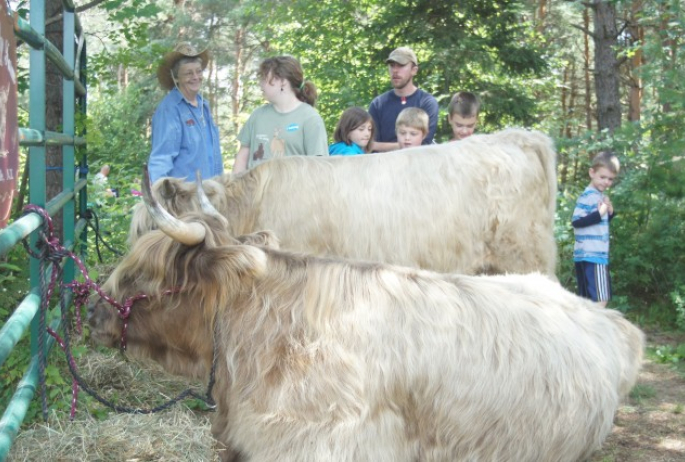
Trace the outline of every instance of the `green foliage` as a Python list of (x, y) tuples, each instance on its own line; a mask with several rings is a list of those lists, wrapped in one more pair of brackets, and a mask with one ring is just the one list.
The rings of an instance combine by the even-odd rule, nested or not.
[[(420, 1), (416, 2), (343, 2), (335, 1), (313, 2), (301, 0), (293, 2), (274, 2), (274, 9), (268, 19), (255, 24), (252, 31), (268, 40), (270, 54), (291, 53), (301, 60), (307, 77), (317, 84), (321, 97), (317, 107), (325, 121), (328, 132), (332, 133), (342, 111), (352, 105), (367, 107), (374, 97), (390, 88), (385, 60), (395, 46), (410, 45), (417, 53), (420, 69), (416, 79), (417, 85), (435, 95), (444, 111), (452, 94), (459, 90), (466, 89), (479, 93), (483, 101), (482, 129), (494, 129), (509, 124), (531, 125), (535, 122), (536, 92), (548, 83), (543, 79), (533, 79), (547, 75), (547, 63), (533, 38), (532, 26), (525, 21), (519, 1), (489, 2)], [(451, 131), (443, 119), (438, 134), (438, 139), (448, 139)]]
[(677, 289), (673, 291), (669, 294), (672, 301), (675, 307), (676, 315), (675, 321), (676, 325), (680, 330), (685, 331), (685, 286), (680, 285)]
[[(130, 190), (140, 186), (135, 183), (131, 182), (122, 188), (122, 195), (118, 198), (108, 197), (99, 205), (95, 204), (93, 210), (96, 216), (91, 222), (96, 229), (89, 235), (87, 267), (89, 271), (89, 277), (94, 280), (101, 280), (108, 275), (111, 267), (118, 258), (117, 254), (122, 254), (126, 251), (131, 211), (140, 198), (130, 194)], [(95, 234), (101, 236), (96, 240)], [(98, 256), (102, 255), (102, 261)]]
[(29, 283), (28, 279), (29, 275), (29, 269), (26, 263), (26, 254), (22, 246), (18, 245), (9, 251), (0, 263), (0, 322), (4, 323), (13, 311), (19, 301), (28, 293)]
[(663, 363), (667, 363), (676, 364), (680, 362), (685, 361), (685, 344), (681, 344), (676, 347), (668, 345), (657, 346), (654, 352), (658, 362)]
[(150, 65), (157, 62), (161, 56), (161, 47), (152, 38), (156, 27), (159, 23), (159, 16), (162, 11), (158, 1), (150, 0), (112, 0), (103, 3), (101, 7), (106, 14), (105, 19), (100, 16), (96, 21), (93, 17), (89, 23), (92, 27), (86, 30), (99, 39), (91, 41), (97, 48), (89, 48), (88, 69), (88, 75), (89, 83), (97, 82), (103, 91), (117, 92), (117, 85), (118, 73), (123, 67), (133, 72), (139, 70), (152, 77), (155, 73), (150, 73)]
[(112, 167), (109, 179), (109, 186), (130, 191), (131, 184), (135, 178), (140, 177), (142, 165), (145, 163), (150, 151), (150, 143), (146, 131), (148, 127), (149, 118), (154, 109), (154, 103), (146, 92), (133, 87), (129, 88), (114, 95), (103, 94), (89, 105), (88, 126), (87, 134), (89, 163), (96, 168), (91, 174), (95, 174), (102, 164), (108, 164)]

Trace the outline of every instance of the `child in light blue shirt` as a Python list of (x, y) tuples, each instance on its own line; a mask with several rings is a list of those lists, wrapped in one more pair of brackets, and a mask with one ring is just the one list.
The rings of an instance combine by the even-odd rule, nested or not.
[(605, 306), (611, 298), (611, 283), (609, 271), (609, 222), (614, 216), (613, 205), (605, 192), (613, 183), (620, 169), (620, 165), (616, 156), (610, 152), (602, 152), (593, 159), (592, 166), (589, 170), (591, 181), (579, 198), (573, 213), (572, 222), (575, 236), (574, 255), (575, 268), (579, 295), (593, 300)]
[(334, 137), (335, 143), (329, 146), (329, 155), (354, 155), (369, 153), (374, 134), (374, 126), (373, 121), (369, 113), (364, 109), (360, 107), (351, 107), (344, 111), (334, 133)]

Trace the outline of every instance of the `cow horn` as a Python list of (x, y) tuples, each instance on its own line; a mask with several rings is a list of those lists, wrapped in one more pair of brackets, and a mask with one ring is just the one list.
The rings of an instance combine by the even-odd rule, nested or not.
[(173, 216), (161, 206), (152, 194), (147, 165), (143, 165), (143, 198), (148, 211), (158, 228), (173, 239), (186, 245), (193, 246), (198, 244), (204, 241), (206, 230), (204, 226), (199, 223), (187, 223)]
[(196, 170), (196, 177), (197, 193), (203, 212), (207, 214), (215, 217), (219, 219), (226, 226), (228, 225), (228, 221), (214, 206), (209, 199), (203, 187), (202, 179), (200, 170)]

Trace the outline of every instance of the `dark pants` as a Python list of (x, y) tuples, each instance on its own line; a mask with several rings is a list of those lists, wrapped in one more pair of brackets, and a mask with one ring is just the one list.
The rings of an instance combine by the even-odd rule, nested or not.
[(575, 262), (575, 268), (578, 291), (578, 295), (596, 301), (609, 301), (611, 298), (611, 280), (609, 270), (609, 265), (606, 265), (583, 261)]

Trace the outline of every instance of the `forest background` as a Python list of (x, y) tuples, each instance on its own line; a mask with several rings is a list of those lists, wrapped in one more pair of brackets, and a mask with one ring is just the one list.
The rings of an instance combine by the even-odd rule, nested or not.
[[(417, 54), (420, 67), (415, 83), (436, 97), (441, 109), (437, 141), (444, 142), (451, 136), (445, 113), (451, 95), (462, 89), (477, 93), (483, 102), (478, 132), (485, 133), (511, 126), (534, 128), (553, 136), (558, 150), (558, 203), (556, 235), (559, 246), (558, 277), (567, 288), (575, 291), (572, 261), (573, 235), (569, 220), (577, 197), (588, 183), (589, 159), (602, 149), (614, 149), (623, 164), (619, 180), (610, 193), (618, 216), (613, 220), (611, 256), (615, 298), (610, 304), (643, 326), (685, 330), (685, 162), (683, 153), (685, 125), (685, 2), (678, 0), (555, 1), (547, 0), (285, 1), (281, 0), (98, 0), (76, 4), (87, 42), (88, 111), (79, 128), (86, 133), (88, 161), (93, 175), (105, 162), (113, 167), (109, 182), (123, 193), (119, 199), (98, 197), (102, 228), (114, 247), (124, 248), (130, 207), (137, 199), (130, 195), (150, 150), (150, 118), (164, 94), (155, 77), (160, 58), (179, 40), (188, 40), (213, 53), (205, 75), (203, 95), (209, 102), (219, 129), (226, 168), (230, 168), (238, 148), (237, 133), (251, 112), (263, 103), (255, 70), (264, 57), (288, 53), (300, 59), (307, 79), (316, 83), (320, 96), (316, 107), (324, 119), (330, 139), (341, 112), (352, 105), (367, 107), (374, 96), (390, 89), (386, 58), (396, 46), (411, 46)], [(24, 293), (22, 269), (9, 256), (1, 273), (0, 316), (4, 321), (15, 305), (8, 300)], [(61, 0), (48, 0), (47, 22), (54, 25), (61, 6)], [(28, 120), (26, 94), (20, 97), (20, 119)], [(20, 90), (28, 86), (27, 69), (20, 66)], [(28, 3), (12, 5), (19, 14), (28, 17)], [(20, 64), (29, 51), (19, 46)], [(116, 261), (115, 254), (106, 254), (104, 263)]]

